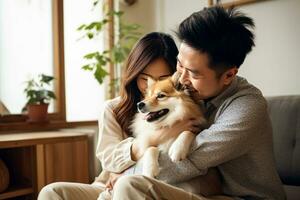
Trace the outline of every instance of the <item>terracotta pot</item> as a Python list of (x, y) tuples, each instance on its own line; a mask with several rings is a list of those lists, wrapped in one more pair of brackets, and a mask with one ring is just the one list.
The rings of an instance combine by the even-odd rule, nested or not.
[(28, 122), (47, 122), (48, 120), (48, 105), (50, 104), (29, 104), (28, 106), (27, 104), (28, 118)]
[(0, 193), (6, 190), (9, 185), (9, 172), (5, 164), (1, 159), (0, 157)]

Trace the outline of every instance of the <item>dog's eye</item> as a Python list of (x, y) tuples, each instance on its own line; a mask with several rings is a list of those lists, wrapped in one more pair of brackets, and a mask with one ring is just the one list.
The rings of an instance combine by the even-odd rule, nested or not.
[(161, 93), (158, 93), (157, 96), (158, 100), (159, 99), (166, 97), (166, 95)]

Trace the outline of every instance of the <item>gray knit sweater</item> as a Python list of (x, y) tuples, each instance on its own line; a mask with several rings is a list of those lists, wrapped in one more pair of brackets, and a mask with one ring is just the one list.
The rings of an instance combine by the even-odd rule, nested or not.
[[(276, 170), (273, 152), (272, 135), (271, 123), (268, 115), (266, 102), (260, 91), (255, 87), (247, 82), (244, 78), (236, 77), (229, 87), (218, 96), (206, 103), (207, 114), (210, 126), (197, 135), (188, 158), (180, 162), (174, 163), (170, 160), (168, 155), (161, 153), (159, 158), (159, 162), (161, 169), (158, 179), (165, 181), (171, 184), (177, 184), (205, 174), (208, 168), (213, 167), (217, 167), (222, 177), (223, 194), (238, 198), (247, 199), (276, 199), (280, 200), (285, 199), (285, 194), (280, 180)], [(141, 164), (138, 163), (134, 168), (135, 172), (140, 171)], [(196, 187), (193, 184), (189, 187)]]

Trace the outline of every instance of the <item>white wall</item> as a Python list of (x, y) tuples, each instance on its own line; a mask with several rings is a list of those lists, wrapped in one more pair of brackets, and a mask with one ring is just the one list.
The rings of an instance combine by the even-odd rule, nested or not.
[(161, 0), (160, 2), (159, 0), (160, 13), (160, 17), (162, 20), (160, 26), (160, 30), (173, 35), (175, 39), (175, 36), (174, 31), (176, 31), (179, 25), (182, 21), (193, 13), (203, 9), (207, 5), (207, 1), (205, 0), (185, 0), (187, 1), (179, 0)]
[(300, 13), (300, 0), (273, 0), (244, 6), (241, 9), (250, 16), (254, 18), (256, 25), (256, 46), (245, 61), (240, 70), (240, 75), (247, 77), (248, 80), (260, 88), (266, 96), (284, 95), (295, 94), (300, 94)]
[(124, 19), (128, 22), (141, 24), (143, 27), (143, 33), (146, 33), (154, 31), (160, 31), (168, 33), (174, 36), (174, 39), (176, 39), (174, 32), (177, 28), (181, 21), (190, 15), (194, 12), (198, 11), (207, 6), (207, 0), (190, 0), (186, 1), (180, 0), (138, 0), (135, 4), (131, 6), (127, 6), (121, 3), (120, 9), (125, 11)]
[(142, 33), (146, 33), (157, 30), (156, 29), (156, 19), (155, 17), (157, 13), (156, 5), (158, 0), (138, 0), (134, 5), (128, 6), (122, 3), (120, 3), (120, 10), (124, 11), (123, 21), (124, 19), (125, 23), (136, 23), (142, 25), (143, 29), (142, 28)]
[[(266, 96), (300, 94), (300, 22), (300, 0), (270, 0), (242, 6), (240, 9), (254, 19), (256, 24), (256, 46), (246, 59), (240, 70), (239, 74), (248, 79), (248, 81), (259, 87)], [(140, 0), (131, 7), (121, 6), (126, 13), (125, 17), (128, 21), (139, 23), (145, 27), (144, 32), (158, 31), (162, 31), (173, 34), (180, 22), (194, 12), (203, 9), (207, 4), (207, 0), (189, 0), (185, 1), (181, 0)]]

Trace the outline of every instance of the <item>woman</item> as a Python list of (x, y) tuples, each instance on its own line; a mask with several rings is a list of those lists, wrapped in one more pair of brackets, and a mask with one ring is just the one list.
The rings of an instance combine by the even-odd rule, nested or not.
[[(99, 138), (96, 153), (97, 158), (100, 160), (103, 169), (112, 173), (106, 184), (106, 188), (112, 188), (114, 183), (123, 171), (135, 164), (138, 159), (142, 156), (134, 142), (129, 126), (134, 115), (137, 112), (136, 105), (142, 98), (147, 86), (147, 78), (150, 77), (157, 80), (162, 79), (173, 74), (176, 68), (178, 50), (174, 41), (169, 35), (162, 33), (154, 32), (146, 35), (140, 39), (130, 53), (127, 62), (122, 85), (120, 97), (107, 101), (102, 110), (99, 121)], [(98, 195), (104, 190), (103, 184), (96, 181), (92, 184), (64, 183), (53, 183), (44, 187), (41, 191), (38, 198), (42, 200), (53, 199), (97, 199)], [(178, 129), (178, 133), (188, 127), (179, 124), (173, 131)], [(156, 140), (159, 140), (159, 134), (157, 134)]]

